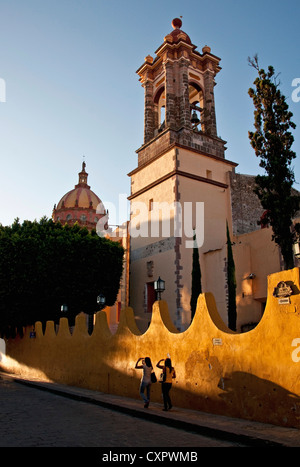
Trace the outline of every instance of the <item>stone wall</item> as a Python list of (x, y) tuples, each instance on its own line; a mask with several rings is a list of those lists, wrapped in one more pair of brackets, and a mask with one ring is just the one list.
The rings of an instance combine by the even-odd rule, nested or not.
[(241, 174), (232, 172), (232, 173), (229, 172), (231, 191), (232, 215), (233, 231), (234, 235), (239, 235), (257, 230), (261, 228), (258, 223), (264, 211), (257, 196), (253, 191), (255, 186), (255, 176)]
[(176, 132), (172, 130), (167, 129), (162, 132), (157, 134), (149, 143), (144, 145), (137, 150), (138, 156), (138, 166), (139, 168), (147, 164), (156, 158), (162, 155), (173, 147), (176, 146), (189, 148), (193, 150), (197, 153), (219, 159), (224, 159), (225, 142), (219, 138), (215, 137), (211, 137), (200, 131), (195, 131), (193, 132), (184, 128), (182, 128)]
[[(176, 370), (176, 379), (173, 384), (172, 393), (173, 405), (284, 426), (300, 428), (300, 295), (299, 268), (271, 275), (268, 279), (268, 299), (265, 312), (261, 321), (255, 329), (243, 334), (234, 333), (225, 326), (218, 313), (213, 296), (209, 294), (200, 294), (194, 320), (186, 332), (178, 332), (171, 321), (166, 302), (162, 301), (154, 303), (151, 323), (144, 335), (138, 331), (131, 308), (123, 310), (119, 326), (115, 334), (111, 334), (107, 325), (105, 312), (98, 312), (93, 335), (88, 334), (84, 317), (78, 316), (75, 327), (71, 336), (65, 317), (61, 319), (58, 333), (56, 334), (53, 322), (48, 322), (43, 335), (41, 323), (36, 323), (34, 336), (31, 329), (26, 329), (24, 337), (17, 337), (6, 342), (6, 355), (0, 354), (0, 369), (29, 378), (37, 378), (139, 399), (139, 384), (142, 371), (134, 369), (137, 358), (149, 356), (154, 365), (169, 353)], [(273, 293), (280, 281), (285, 281), (292, 288), (292, 295), (282, 302)], [(161, 386), (157, 383), (152, 386), (151, 395), (152, 401), (161, 402)]]

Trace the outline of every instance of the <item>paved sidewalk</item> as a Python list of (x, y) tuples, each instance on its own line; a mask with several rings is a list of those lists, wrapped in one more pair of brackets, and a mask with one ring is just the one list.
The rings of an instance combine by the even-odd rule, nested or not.
[(155, 403), (151, 403), (149, 409), (144, 409), (142, 401), (98, 392), (86, 389), (57, 384), (25, 379), (15, 375), (9, 375), (5, 373), (4, 376), (12, 378), (15, 382), (51, 392), (61, 396), (97, 405), (114, 410), (157, 423), (179, 428), (211, 437), (238, 442), (248, 446), (277, 447), (300, 447), (300, 430), (234, 418), (174, 407), (171, 411), (165, 412), (162, 411), (162, 404)]

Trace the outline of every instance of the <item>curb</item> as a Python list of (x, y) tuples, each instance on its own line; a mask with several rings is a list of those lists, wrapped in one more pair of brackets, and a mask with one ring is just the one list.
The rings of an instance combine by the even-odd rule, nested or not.
[(54, 386), (51, 387), (40, 382), (35, 382), (16, 378), (13, 376), (9, 376), (17, 383), (22, 384), (37, 389), (45, 391), (74, 400), (103, 407), (112, 410), (134, 417), (143, 419), (152, 422), (183, 430), (188, 431), (212, 438), (216, 438), (221, 440), (235, 442), (246, 447), (288, 447), (283, 443), (269, 440), (261, 437), (244, 434), (238, 434), (228, 430), (207, 426), (173, 418), (168, 418), (158, 414), (149, 411), (130, 408), (123, 405), (94, 398), (91, 396), (81, 394), (74, 392), (68, 387), (64, 390)]

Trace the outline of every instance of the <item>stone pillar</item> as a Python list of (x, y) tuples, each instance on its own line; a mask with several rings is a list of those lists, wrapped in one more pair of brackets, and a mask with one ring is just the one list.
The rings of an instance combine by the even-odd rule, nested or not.
[(153, 83), (151, 79), (146, 79), (143, 85), (145, 92), (145, 97), (144, 120), (144, 144), (151, 140), (154, 136), (155, 123), (154, 114), (153, 90)]
[(167, 61), (164, 63), (165, 75), (165, 94), (166, 98), (165, 119), (167, 128), (176, 129), (176, 110), (174, 82), (174, 67), (173, 63)]
[(182, 58), (179, 64), (179, 121), (180, 127), (184, 127), (191, 128), (191, 117), (189, 97), (189, 91), (188, 72), (189, 60)]
[(217, 136), (216, 117), (215, 112), (214, 89), (214, 73), (210, 70), (206, 70), (204, 74), (204, 106), (203, 119), (203, 123), (202, 127), (204, 132), (212, 136)]

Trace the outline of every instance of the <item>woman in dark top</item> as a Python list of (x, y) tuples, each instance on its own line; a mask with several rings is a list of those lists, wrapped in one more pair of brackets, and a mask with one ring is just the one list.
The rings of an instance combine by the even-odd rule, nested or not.
[[(156, 366), (161, 369), (163, 370), (162, 392), (164, 405), (164, 411), (171, 410), (172, 406), (170, 395), (170, 390), (172, 386), (172, 379), (176, 378), (175, 370), (172, 366), (171, 360), (172, 359), (168, 358), (166, 360), (162, 359), (158, 362)], [(164, 362), (164, 365), (161, 364), (161, 362)]]

